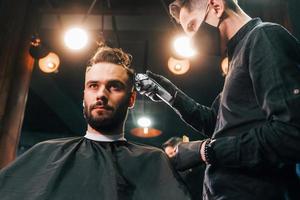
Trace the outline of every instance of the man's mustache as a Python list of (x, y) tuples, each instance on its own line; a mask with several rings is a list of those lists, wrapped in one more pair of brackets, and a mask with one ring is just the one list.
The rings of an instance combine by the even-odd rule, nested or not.
[(107, 110), (114, 110), (114, 108), (106, 104), (105, 106), (102, 101), (97, 101), (96, 103), (91, 105), (90, 108), (90, 110), (92, 110), (98, 107), (100, 107)]

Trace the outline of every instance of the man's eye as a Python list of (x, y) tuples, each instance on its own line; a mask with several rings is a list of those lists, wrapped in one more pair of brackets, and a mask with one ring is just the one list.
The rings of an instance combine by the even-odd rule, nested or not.
[(90, 84), (88, 87), (88, 88), (93, 89), (97, 89), (98, 87), (98, 85), (96, 84)]
[(111, 83), (108, 85), (108, 89), (111, 90), (115, 90), (119, 91), (123, 89), (124, 87), (122, 84), (118, 83)]
[(111, 85), (110, 86), (111, 89), (120, 90), (121, 88), (119, 85), (115, 84)]

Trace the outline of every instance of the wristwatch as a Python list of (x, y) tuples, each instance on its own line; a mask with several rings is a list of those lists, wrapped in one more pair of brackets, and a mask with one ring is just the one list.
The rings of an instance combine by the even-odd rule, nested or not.
[(214, 164), (216, 163), (216, 159), (215, 152), (213, 148), (215, 141), (215, 140), (208, 139), (205, 144), (204, 149), (204, 153), (205, 163), (208, 164)]

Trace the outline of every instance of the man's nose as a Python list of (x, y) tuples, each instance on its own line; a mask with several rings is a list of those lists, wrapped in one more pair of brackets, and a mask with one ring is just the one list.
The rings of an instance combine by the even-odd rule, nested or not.
[(98, 100), (107, 101), (105, 102), (106, 104), (108, 99), (109, 93), (109, 92), (105, 86), (101, 86), (100, 88), (99, 86), (99, 90), (98, 88), (96, 99), (97, 97), (97, 102)]

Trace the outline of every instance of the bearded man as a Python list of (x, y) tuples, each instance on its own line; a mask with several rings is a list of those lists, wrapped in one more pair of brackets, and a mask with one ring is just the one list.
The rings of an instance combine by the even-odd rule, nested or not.
[(84, 115), (87, 122), (86, 136), (46, 141), (36, 145), (9, 166), (0, 172), (0, 200), (93, 200), (97, 199), (108, 200), (158, 200), (175, 199), (179, 200), (190, 199), (189, 194), (172, 168), (167, 158), (163, 152), (156, 148), (134, 144), (126, 141), (124, 134), (124, 125), (127, 115), (128, 109), (134, 106), (136, 94), (133, 89), (134, 74), (131, 68), (131, 56), (119, 49), (102, 46), (91, 59), (91, 65), (87, 68), (85, 76), (85, 84), (83, 104), (84, 108)]

